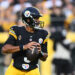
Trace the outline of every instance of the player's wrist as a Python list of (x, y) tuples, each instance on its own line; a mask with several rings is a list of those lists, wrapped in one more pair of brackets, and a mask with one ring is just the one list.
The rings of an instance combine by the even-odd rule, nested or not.
[(21, 52), (22, 51), (27, 49), (27, 45), (22, 45), (22, 44), (19, 46)]
[(23, 50), (29, 49), (28, 48), (28, 46), (27, 45), (23, 45)]
[(19, 47), (21, 52), (22, 50), (23, 52), (23, 45), (21, 43)]

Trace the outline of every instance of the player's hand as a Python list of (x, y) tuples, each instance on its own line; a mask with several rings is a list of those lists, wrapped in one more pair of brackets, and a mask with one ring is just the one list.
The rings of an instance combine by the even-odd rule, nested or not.
[[(36, 42), (34, 42), (34, 44), (31, 45), (29, 48), (30, 50), (34, 50), (34, 48), (37, 48), (39, 53), (41, 52), (41, 47), (40, 44)], [(33, 42), (32, 42), (33, 43)]]
[(24, 46), (24, 50), (28, 49), (33, 50), (36, 46), (40, 46), (40, 44), (36, 42), (31, 42), (25, 45)]
[(41, 52), (41, 46), (38, 42), (37, 48), (39, 53)]

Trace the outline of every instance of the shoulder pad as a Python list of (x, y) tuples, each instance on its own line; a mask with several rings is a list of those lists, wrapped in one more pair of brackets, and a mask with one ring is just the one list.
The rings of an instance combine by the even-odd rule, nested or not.
[(16, 26), (12, 26), (9, 31), (9, 35), (13, 36), (17, 41), (17, 30), (18, 26), (14, 25)]

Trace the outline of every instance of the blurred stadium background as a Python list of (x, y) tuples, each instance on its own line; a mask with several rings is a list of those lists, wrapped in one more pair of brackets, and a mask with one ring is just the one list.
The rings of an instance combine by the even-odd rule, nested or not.
[[(51, 34), (52, 31), (55, 31), (56, 28), (52, 30), (53, 27), (57, 27), (53, 25), (59, 25), (57, 26), (62, 28), (61, 31), (62, 29), (61, 33), (64, 30), (65, 39), (68, 39), (71, 43), (71, 44), (75, 43), (75, 9), (74, 11), (75, 7), (74, 9), (75, 6), (71, 3), (75, 2), (75, 0), (0, 0), (0, 75), (4, 75), (5, 72), (11, 61), (11, 56), (12, 56), (11, 54), (5, 55), (1, 54), (1, 49), (3, 45), (7, 39), (9, 35), (8, 32), (10, 27), (16, 25), (21, 26), (19, 25), (23, 25), (21, 21), (21, 12), (24, 8), (28, 7), (32, 7), (33, 6), (38, 8), (43, 15), (44, 16), (40, 18), (40, 21), (44, 21), (44, 29), (45, 29)], [(48, 41), (48, 57), (46, 62), (41, 62), (40, 60), (40, 69), (41, 75), (52, 75), (52, 61), (54, 57), (54, 55), (56, 51), (57, 50), (52, 47), (54, 47), (54, 43), (52, 39), (51, 40), (51, 36)], [(64, 15), (65, 16), (63, 20), (61, 15), (59, 19), (57, 18), (60, 16), (55, 16), (57, 17), (53, 20), (55, 20), (55, 24), (52, 19), (53, 18), (52, 14), (59, 15), (60, 13), (60, 12), (64, 14)], [(62, 47), (59, 45), (58, 47), (59, 47), (61, 51)], [(58, 21), (59, 21), (61, 23), (58, 23)], [(62, 20), (63, 21), (60, 21), (58, 20)], [(58, 39), (59, 41), (61, 40), (59, 39)], [(70, 26), (72, 25), (73, 27)], [(58, 37), (60, 36), (59, 34)], [(73, 22), (73, 26), (72, 24)], [(68, 41), (67, 42), (68, 44)]]

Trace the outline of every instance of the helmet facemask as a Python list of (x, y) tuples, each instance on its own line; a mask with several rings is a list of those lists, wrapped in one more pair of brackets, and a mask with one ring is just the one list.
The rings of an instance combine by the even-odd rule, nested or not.
[(44, 22), (42, 21), (38, 21), (40, 22), (35, 21), (35, 25), (34, 28), (36, 29), (40, 29), (44, 27)]

